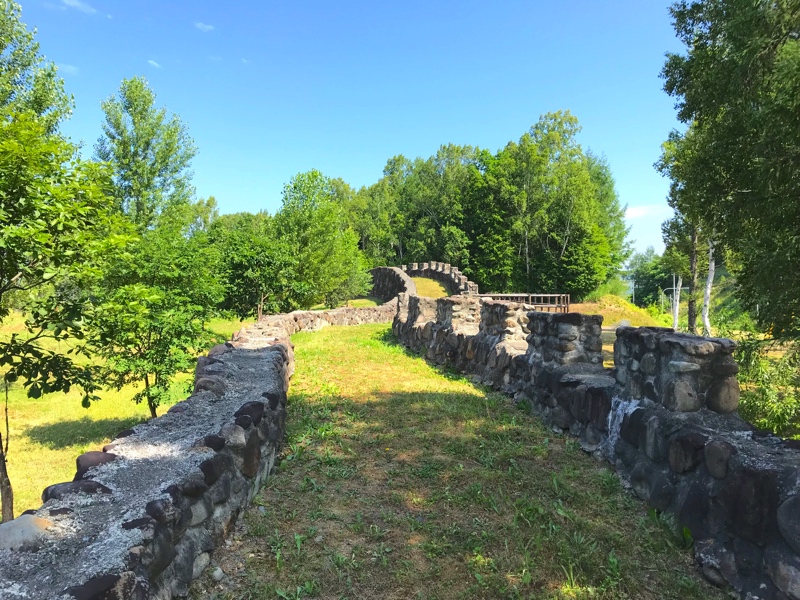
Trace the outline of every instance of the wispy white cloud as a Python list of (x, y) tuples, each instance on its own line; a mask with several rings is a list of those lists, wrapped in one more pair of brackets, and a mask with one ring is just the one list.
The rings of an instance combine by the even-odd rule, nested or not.
[(662, 204), (650, 204), (652, 205), (630, 206), (626, 209), (625, 218), (628, 219), (635, 219), (649, 217), (664, 217), (670, 214), (672, 210), (668, 205)]
[(207, 33), (215, 29), (213, 25), (206, 24), (202, 22), (195, 22), (194, 25), (197, 29), (204, 33)]
[(78, 75), (80, 71), (79, 67), (68, 64), (60, 63), (56, 65), (59, 71), (59, 72), (70, 75)]
[(242, 58), (241, 61), (243, 64), (249, 64), (250, 61), (248, 59), (244, 58)]
[(159, 69), (163, 67), (159, 64), (159, 63), (154, 60), (150, 59), (149, 61), (148, 59), (148, 64), (153, 67)]
[(62, 3), (67, 7), (72, 8), (78, 10), (87, 14), (93, 14), (97, 13), (97, 9), (96, 9), (87, 3), (80, 0), (62, 0)]

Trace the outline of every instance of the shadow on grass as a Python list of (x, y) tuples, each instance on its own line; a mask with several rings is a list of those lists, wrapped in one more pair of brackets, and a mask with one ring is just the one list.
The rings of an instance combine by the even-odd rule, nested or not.
[[(265, 503), (292, 507), (293, 513), (281, 518), (281, 510), (264, 511), (260, 528), (247, 535), (264, 538), (268, 533), (316, 528), (328, 521), (337, 523), (325, 531), (333, 548), (355, 532), (364, 543), (361, 585), (393, 589), (398, 597), (412, 597), (419, 584), (442, 597), (496, 598), (509, 597), (565, 598), (590, 596), (563, 596), (552, 590), (575, 587), (575, 580), (592, 593), (605, 589), (603, 597), (648, 599), (723, 598), (697, 577), (673, 532), (660, 520), (649, 518), (646, 505), (625, 492), (610, 468), (583, 454), (574, 438), (555, 435), (535, 418), (509, 406), (504, 396), (476, 388), (475, 392), (421, 391), (373, 393), (368, 401), (345, 394), (291, 393), (289, 398), (288, 443)], [(415, 572), (413, 585), (395, 572), (391, 581), (371, 557), (385, 545), (393, 550), (387, 565), (410, 563), (421, 553), (433, 566), (430, 570)], [(645, 547), (658, 575), (652, 590), (642, 593), (640, 548)], [(329, 579), (321, 584), (339, 592), (338, 583)], [(532, 577), (507, 578), (507, 574), (530, 572)], [(281, 580), (281, 585), (301, 585), (303, 577), (296, 581)], [(529, 550), (532, 546), (545, 560), (539, 562)]]
[[(389, 346), (397, 347), (401, 345), (396, 337), (390, 328), (383, 330), (378, 332), (371, 337)], [(419, 356), (418, 354), (410, 353), (415, 356)]]
[(111, 439), (122, 430), (128, 429), (139, 423), (144, 422), (144, 418), (136, 417), (93, 420), (85, 416), (84, 418), (30, 427), (25, 433), (31, 440), (52, 449), (58, 449), (81, 444), (98, 444), (107, 439)]
[[(489, 388), (475, 382), (470, 377), (448, 364), (439, 364), (426, 360), (427, 364), (436, 369), (439, 374), (450, 381), (462, 381), (470, 384), (483, 392), (489, 392)], [(373, 338), (390, 347), (401, 349), (405, 355), (409, 357), (426, 359), (424, 352), (417, 352), (401, 344), (390, 328), (376, 333)]]

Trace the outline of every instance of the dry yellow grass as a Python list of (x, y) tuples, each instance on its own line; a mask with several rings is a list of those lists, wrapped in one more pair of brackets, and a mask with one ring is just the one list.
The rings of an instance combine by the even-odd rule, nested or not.
[(614, 327), (622, 325), (641, 326), (659, 326), (660, 324), (645, 310), (636, 306), (617, 296), (611, 295), (605, 295), (597, 302), (577, 303), (571, 304), (570, 311), (588, 314), (599, 314), (604, 316), (603, 327)]
[(418, 295), (431, 298), (439, 298), (451, 295), (448, 289), (441, 283), (433, 279), (418, 277), (411, 277), (416, 286)]

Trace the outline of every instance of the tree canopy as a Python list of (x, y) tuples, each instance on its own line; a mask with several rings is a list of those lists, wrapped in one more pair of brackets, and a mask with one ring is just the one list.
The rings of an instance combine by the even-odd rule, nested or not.
[(109, 260), (91, 288), (95, 310), (91, 325), (93, 351), (107, 360), (106, 379), (116, 389), (133, 382), (143, 384), (143, 389), (134, 396), (134, 401), (146, 401), (152, 416), (156, 416), (156, 408), (170, 392), (170, 386), (175, 375), (189, 368), (197, 350), (209, 342), (203, 326), (222, 298), (222, 286), (218, 276), (218, 250), (208, 241), (208, 232), (196, 226), (207, 208), (205, 203), (172, 205), (159, 214), (153, 227), (136, 236), (129, 236), (126, 249)]
[(800, 179), (796, 176), (800, 163), (800, 1), (754, 2), (750, 0), (686, 0), (673, 4), (671, 8), (676, 33), (687, 49), (684, 54), (669, 54), (662, 73), (666, 91), (676, 98), (679, 119), (690, 126), (685, 134), (673, 133), (666, 151), (674, 193), (681, 197), (681, 211), (691, 219), (699, 219), (736, 257), (736, 277), (742, 299), (751, 309), (758, 307), (758, 318), (777, 335), (800, 335), (800, 271), (795, 267), (800, 261)]
[(628, 275), (633, 285), (633, 299), (637, 305), (646, 307), (658, 303), (663, 290), (670, 288), (672, 284), (669, 271), (666, 266), (664, 257), (657, 255), (653, 247), (649, 246), (643, 253), (636, 253), (631, 257), (628, 267)]
[(262, 212), (257, 214), (243, 213), (223, 215), (214, 222), (210, 231), (211, 242), (219, 249), (225, 286), (224, 309), (232, 311), (241, 318), (245, 318), (290, 310), (297, 292), (302, 290), (303, 284), (297, 276), (297, 255), (277, 234), (273, 219), (269, 214)]
[[(99, 166), (80, 162), (75, 148), (58, 136), (49, 133), (49, 124), (33, 112), (13, 113), (7, 107), (0, 110), (0, 322), (10, 314), (10, 297), (15, 299), (14, 304), (25, 309), (28, 331), (0, 340), (0, 364), (5, 382), (22, 381), (29, 397), (36, 398), (47, 392), (68, 391), (74, 384), (83, 388), (87, 402), (99, 385), (96, 369), (75, 360), (75, 356), (83, 351), (83, 344), (73, 345), (67, 353), (52, 351), (44, 342), (83, 339), (87, 297), (76, 284), (116, 242), (109, 234), (108, 202), (99, 185), (102, 175)], [(5, 451), (0, 434), (0, 493), (3, 505), (3, 521), (13, 517), (13, 494), (5, 469)]]
[(123, 80), (117, 95), (109, 97), (101, 104), (104, 115), (103, 134), (95, 144), (95, 158), (112, 164), (113, 174), (109, 194), (116, 199), (119, 208), (141, 231), (151, 226), (161, 211), (169, 207), (190, 201), (194, 196), (190, 164), (197, 151), (185, 125), (176, 114), (168, 117), (166, 109), (154, 106), (156, 97), (143, 76)]
[(34, 39), (35, 31), (29, 31), (21, 19), (21, 8), (16, 2), (5, 0), (0, 5), (0, 106), (7, 109), (6, 115), (28, 112), (34, 114), (46, 133), (54, 133), (60, 121), (69, 116), (72, 108), (72, 98), (65, 93), (63, 80), (58, 76), (56, 65), (40, 54), (38, 42)]
[(297, 281), (304, 286), (294, 291), (294, 300), (298, 307), (307, 307), (323, 301), (327, 306), (335, 306), (340, 302), (365, 292), (369, 284), (369, 278), (365, 273), (365, 264), (357, 245), (357, 236), (347, 223), (341, 202), (337, 201), (336, 188), (332, 180), (316, 170), (294, 176), (283, 190), (282, 206), (275, 216), (275, 227), (279, 240), (295, 254)]
[[(24, 379), (32, 397), (38, 397), (41, 393), (70, 388), (75, 379), (93, 389), (87, 370), (75, 368), (67, 357), (44, 349), (37, 343), (44, 337), (62, 339), (81, 334), (84, 298), (80, 292), (74, 293), (71, 284), (115, 242), (108, 234), (107, 200), (99, 186), (100, 174), (97, 165), (83, 163), (76, 157), (76, 149), (57, 136), (47, 134), (47, 127), (31, 112), (14, 116), (0, 115), (0, 300), (11, 293), (23, 296), (21, 304), (27, 308), (30, 328), (35, 335), (22, 338), (16, 335), (0, 344), (0, 365), (7, 367), (6, 380)], [(0, 301), (0, 320), (9, 314), (9, 305)]]
[(444, 145), (427, 160), (395, 156), (387, 162), (382, 179), (372, 186), (358, 191), (353, 202), (357, 209), (348, 211), (354, 228), (360, 235), (360, 243), (373, 265), (440, 260), (455, 264), (487, 291), (567, 292), (581, 297), (618, 273), (630, 254), (624, 217), (607, 160), (582, 149), (575, 139), (580, 129), (577, 119), (567, 111), (546, 114), (522, 137), (494, 154), (471, 146)]

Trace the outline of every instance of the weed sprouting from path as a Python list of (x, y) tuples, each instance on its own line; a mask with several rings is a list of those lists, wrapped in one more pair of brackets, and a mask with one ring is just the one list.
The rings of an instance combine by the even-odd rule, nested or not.
[(247, 512), (228, 546), (213, 557), (227, 575), (218, 584), (207, 574), (192, 587), (195, 598), (253, 599), (260, 598), (591, 598), (674, 599), (726, 597), (700, 578), (683, 543), (663, 520), (624, 490), (609, 468), (581, 452), (575, 440), (556, 435), (511, 405), (507, 397), (478, 388), (462, 378), (439, 371), (391, 342), (385, 324), (331, 329), (295, 336), (297, 367), (290, 391), (288, 433), (279, 468)]

